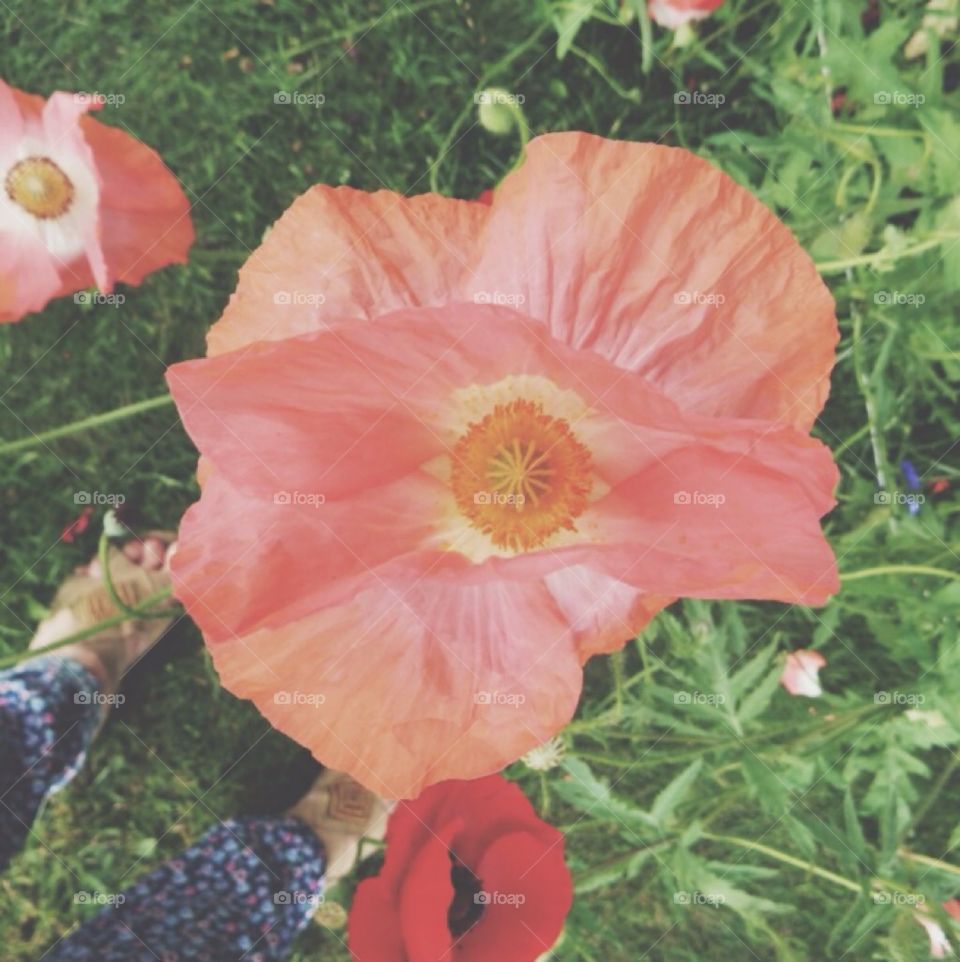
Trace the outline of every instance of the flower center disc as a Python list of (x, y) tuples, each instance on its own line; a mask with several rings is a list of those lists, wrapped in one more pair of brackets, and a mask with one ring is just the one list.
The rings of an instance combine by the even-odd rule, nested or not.
[(471, 423), (454, 448), (452, 459), (452, 489), (461, 513), (499, 547), (521, 552), (542, 546), (551, 535), (561, 529), (575, 530), (574, 519), (585, 510), (591, 485), (591, 459), (589, 450), (574, 437), (567, 420), (546, 415), (541, 404), (521, 399), (498, 405), (480, 421)]
[(74, 197), (74, 185), (56, 162), (46, 157), (30, 157), (16, 163), (7, 174), (5, 185), (8, 196), (29, 213), (40, 219), (49, 219), (59, 217), (69, 209)]

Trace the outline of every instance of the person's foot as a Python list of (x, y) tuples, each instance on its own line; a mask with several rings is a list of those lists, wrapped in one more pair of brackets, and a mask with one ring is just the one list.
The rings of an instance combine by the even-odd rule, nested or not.
[[(168, 618), (131, 619), (82, 641), (55, 649), (52, 656), (72, 659), (82, 664), (98, 679), (103, 693), (110, 694), (116, 691), (124, 674), (159, 640), (173, 619)], [(41, 622), (29, 646), (31, 650), (41, 649), (120, 613), (105, 585), (99, 559), (95, 558), (87, 565), (76, 569), (75, 573), (62, 584), (51, 605), (51, 614)], [(111, 546), (108, 556), (112, 583), (120, 599), (129, 607), (134, 607), (170, 585), (168, 564), (174, 549), (172, 533), (150, 532), (140, 538), (134, 537), (120, 549)]]
[(327, 769), (316, 780), (308, 791), (286, 814), (298, 817), (308, 825), (324, 844), (327, 858), (326, 880), (331, 885), (349, 873), (358, 862), (361, 839), (383, 840), (391, 805), (362, 786), (346, 774)]

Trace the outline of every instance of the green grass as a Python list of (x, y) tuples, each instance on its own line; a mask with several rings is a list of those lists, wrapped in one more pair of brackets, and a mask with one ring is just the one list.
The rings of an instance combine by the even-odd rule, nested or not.
[[(0, 333), (0, 437), (8, 440), (163, 393), (165, 366), (203, 353), (205, 332), (234, 288), (237, 268), (296, 195), (317, 181), (417, 193), (430, 188), (469, 198), (497, 181), (515, 160), (515, 141), (491, 137), (476, 125), (472, 93), (486, 82), (523, 92), (532, 133), (565, 129), (686, 146), (710, 158), (776, 210), (823, 268), (837, 301), (843, 335), (831, 398), (816, 432), (839, 453), (839, 505), (826, 523), (843, 571), (910, 565), (957, 572), (960, 223), (960, 125), (956, 118), (958, 53), (907, 64), (899, 50), (920, 23), (919, 4), (880, 2), (881, 26), (865, 31), (858, 3), (733, 1), (700, 28), (701, 42), (676, 50), (661, 30), (645, 53), (636, 34), (599, 3), (561, 60), (546, 6), (507, 1), (406, 3), (111, 0), (60, 2), (0, 4), (6, 81), (44, 94), (61, 89), (123, 94), (126, 102), (101, 114), (160, 150), (193, 201), (198, 240), (189, 265), (156, 273), (120, 307), (78, 308), (69, 298)], [(768, 604), (681, 603), (660, 617), (624, 657), (619, 703), (607, 658), (592, 662), (566, 768), (540, 776), (516, 764), (510, 772), (568, 837), (569, 860), (581, 890), (557, 957), (565, 960), (924, 959), (925, 939), (906, 898), (871, 899), (871, 883), (936, 901), (960, 891), (960, 876), (906, 859), (903, 849), (957, 864), (957, 759), (960, 584), (946, 577), (897, 570), (849, 582), (827, 608), (811, 611)], [(0, 938), (5, 962), (33, 960), (89, 912), (71, 898), (84, 887), (113, 892), (189, 843), (216, 819), (283, 804), (264, 785), (291, 785), (303, 753), (217, 685), (190, 625), (179, 626), (175, 656), (141, 677), (72, 786), (47, 805), (30, 846), (0, 880)], [(0, 465), (0, 654), (21, 650), (60, 579), (95, 549), (95, 529), (73, 546), (59, 542), (60, 530), (76, 515), (75, 491), (120, 492), (144, 522), (172, 527), (195, 496), (195, 454), (170, 407), (10, 455)], [(775, 685), (778, 651), (816, 645), (826, 652), (826, 697), (815, 703), (790, 698)], [(901, 459), (954, 485), (915, 515), (874, 501), (878, 486), (904, 490)], [(297, 958), (346, 959), (339, 935), (314, 925), (298, 944)], [(899, 692), (943, 715), (933, 730), (906, 716), (908, 702), (876, 703), (877, 691)], [(672, 94), (688, 85), (726, 97), (720, 108), (677, 106)], [(674, 704), (676, 690), (729, 693), (724, 706)], [(275, 105), (275, 91), (325, 94), (321, 108)], [(920, 107), (875, 104), (878, 90), (924, 94)], [(724, 906), (678, 904), (676, 892), (722, 892)], [(699, 759), (690, 791), (663, 790)], [(923, 295), (923, 304), (883, 303), (881, 291)], [(846, 105), (836, 118), (826, 107), (836, 89), (846, 89)]]

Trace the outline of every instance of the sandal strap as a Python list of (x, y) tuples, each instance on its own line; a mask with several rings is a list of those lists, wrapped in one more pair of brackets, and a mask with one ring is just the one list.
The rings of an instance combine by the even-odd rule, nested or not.
[[(78, 630), (89, 629), (101, 622), (120, 613), (104, 582), (85, 575), (74, 575), (65, 580), (54, 597), (51, 607), (52, 614), (67, 607), (76, 619)], [(169, 585), (169, 575), (161, 570), (148, 570), (128, 558), (122, 551), (111, 545), (108, 551), (108, 561), (112, 583), (117, 595), (125, 605), (132, 608)], [(162, 536), (159, 532), (152, 536)]]

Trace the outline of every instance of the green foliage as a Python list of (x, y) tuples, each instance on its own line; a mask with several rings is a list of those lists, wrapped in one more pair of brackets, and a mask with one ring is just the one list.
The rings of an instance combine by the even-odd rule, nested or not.
[[(189, 265), (155, 274), (118, 309), (79, 310), (68, 298), (23, 323), (0, 329), (0, 438), (9, 439), (162, 393), (165, 366), (202, 353), (204, 332), (234, 289), (237, 269), (292, 198), (315, 182), (474, 196), (497, 181), (516, 159), (513, 139), (488, 135), (478, 125), (473, 94), (491, 85), (522, 94), (531, 133), (568, 128), (684, 146), (708, 157), (776, 211), (817, 261), (836, 298), (842, 336), (830, 401), (815, 431), (836, 453), (842, 479), (827, 531), (848, 577), (841, 593), (823, 609), (685, 601), (660, 614), (611, 671), (605, 658), (590, 662), (580, 712), (565, 734), (567, 760), (553, 771), (509, 770), (550, 819), (564, 829), (578, 896), (556, 959), (573, 960), (925, 959), (928, 942), (915, 917), (919, 905), (951, 932), (939, 903), (960, 891), (958, 789), (958, 484), (960, 341), (960, 123), (957, 112), (958, 51), (948, 45), (908, 62), (902, 47), (919, 27), (924, 7), (912, 0), (881, 0), (876, 23), (855, 3), (730, 0), (683, 43), (647, 22), (641, 2), (607, 0), (377, 2), (135, 3), (125, 0), (36, 1), (0, 7), (7, 81), (42, 93), (69, 88), (124, 93), (125, 103), (102, 114), (160, 149), (193, 200), (199, 239)], [(45, 808), (30, 846), (0, 882), (0, 943), (9, 962), (34, 960), (89, 911), (71, 901), (78, 888), (115, 891), (195, 839), (211, 821), (254, 808), (258, 785), (277, 785), (300, 753), (248, 706), (223, 693), (185, 624), (177, 657), (154, 670), (99, 739), (85, 772)], [(171, 409), (162, 409), (19, 453), (0, 464), (1, 655), (22, 649), (59, 580), (95, 549), (96, 525), (73, 546), (58, 542), (79, 490), (121, 492), (146, 522), (173, 526), (194, 496), (195, 455)], [(778, 684), (785, 651), (820, 649), (828, 659), (821, 699), (792, 698)], [(899, 463), (908, 458), (923, 478), (950, 481), (914, 514), (891, 496), (909, 491)], [(340, 933), (311, 927), (294, 957), (346, 959)], [(275, 92), (324, 93), (323, 107), (274, 105)], [(724, 97), (719, 106), (677, 104), (674, 94), (688, 89)]]

